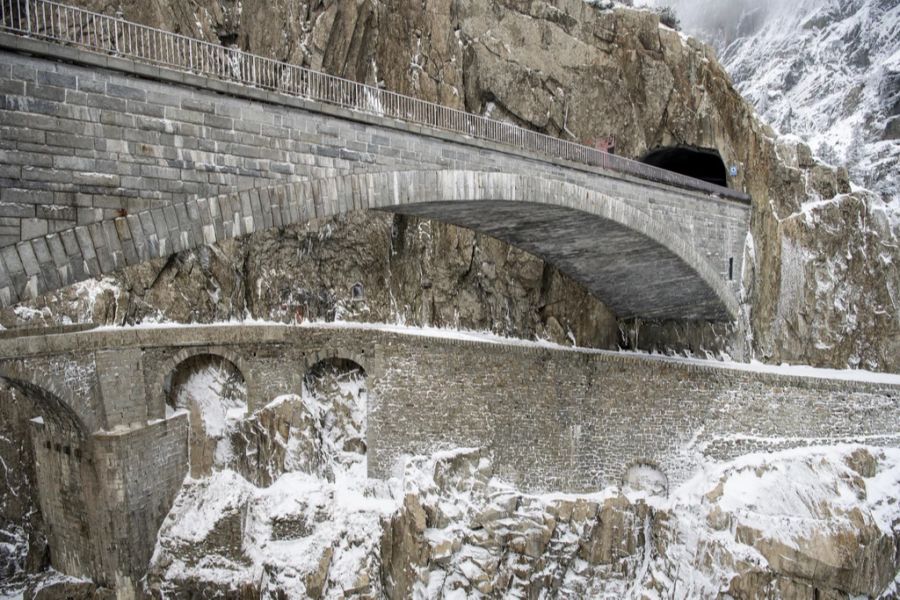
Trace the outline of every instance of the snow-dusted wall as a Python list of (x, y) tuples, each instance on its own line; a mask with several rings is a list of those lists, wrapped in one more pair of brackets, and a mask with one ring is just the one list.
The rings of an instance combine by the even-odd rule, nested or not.
[[(140, 374), (147, 393), (143, 409), (144, 419), (161, 420), (166, 415), (165, 381), (181, 364), (199, 354), (221, 356), (234, 364), (246, 383), (248, 410), (254, 411), (280, 395), (301, 392), (305, 374), (317, 362), (333, 357), (351, 360), (366, 372), (368, 393), (368, 468), (371, 476), (387, 477), (399, 456), (409, 453), (423, 454), (442, 449), (478, 446), (491, 453), (500, 475), (526, 488), (587, 491), (618, 482), (632, 464), (651, 464), (663, 471), (672, 483), (682, 480), (702, 457), (731, 458), (751, 451), (853, 440), (877, 444), (897, 444), (900, 409), (895, 400), (900, 389), (897, 377), (885, 375), (871, 382), (828, 379), (820, 372), (797, 376), (707, 361), (689, 361), (616, 353), (576, 351), (525, 343), (504, 344), (495, 339), (428, 337), (384, 329), (316, 326), (237, 325), (145, 328), (74, 333), (50, 338), (9, 340), (0, 347), (0, 377), (7, 365), (32, 367), (37, 372), (49, 372), (43, 365), (76, 346), (119, 355)], [(121, 405), (135, 402), (131, 397), (116, 394), (100, 398), (99, 407), (105, 414), (121, 414)]]

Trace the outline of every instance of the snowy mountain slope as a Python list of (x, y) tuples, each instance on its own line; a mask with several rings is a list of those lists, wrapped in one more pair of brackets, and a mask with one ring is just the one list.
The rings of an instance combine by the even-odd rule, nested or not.
[(670, 4), (677, 10), (685, 30), (713, 45), (739, 91), (755, 106), (763, 118), (783, 134), (794, 134), (808, 143), (820, 159), (831, 164), (847, 166), (854, 182), (895, 198), (900, 196), (900, 0), (799, 0), (787, 3), (781, 0), (650, 0), (647, 4)]

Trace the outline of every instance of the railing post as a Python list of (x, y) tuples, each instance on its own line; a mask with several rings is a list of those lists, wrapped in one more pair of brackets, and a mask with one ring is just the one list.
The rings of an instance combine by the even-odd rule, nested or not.
[(118, 21), (121, 16), (121, 10), (117, 10), (116, 14), (116, 18), (113, 20), (114, 24), (114, 45), (116, 54), (120, 53), (118, 29)]

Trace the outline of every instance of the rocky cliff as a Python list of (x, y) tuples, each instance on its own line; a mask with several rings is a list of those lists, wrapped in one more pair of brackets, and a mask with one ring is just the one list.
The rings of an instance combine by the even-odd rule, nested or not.
[[(477, 449), (460, 449), (401, 459), (389, 481), (366, 479), (366, 377), (353, 362), (328, 360), (306, 377), (301, 395), (282, 396), (249, 415), (222, 421), (220, 406), (203, 398), (226, 400), (229, 394), (205, 383), (220, 370), (214, 364), (199, 368), (179, 383), (176, 398), (190, 398), (191, 423), (217, 423), (216, 427), (191, 427), (191, 472), (160, 531), (143, 591), (156, 598), (571, 598), (763, 598), (793, 600), (812, 598), (893, 598), (900, 557), (900, 450), (850, 446), (798, 449), (716, 463), (697, 457), (701, 467), (693, 478), (671, 491), (664, 475), (647, 463), (629, 467), (620, 485), (588, 494), (526, 494), (495, 476), (490, 456)], [(212, 442), (215, 451), (196, 454)]]
[(229, 460), (202, 478), (187, 481), (161, 530), (145, 587), (156, 598), (222, 597), (395, 598), (708, 598), (725, 597), (788, 600), (807, 598), (892, 597), (900, 547), (898, 475), (900, 452), (855, 446), (807, 449), (747, 457), (723, 464), (707, 464), (695, 478), (670, 493), (664, 478), (649, 465), (634, 465), (621, 486), (583, 495), (525, 494), (494, 476), (490, 457), (473, 448), (408, 458), (390, 481), (365, 480), (360, 461), (362, 446), (345, 443), (357, 437), (363, 423), (340, 415), (359, 400), (359, 386), (343, 396), (334, 385), (320, 393), (280, 398), (232, 428), (235, 440), (249, 432), (268, 430), (272, 435), (250, 435), (246, 440), (268, 444), (233, 445)]
[(712, 44), (739, 91), (756, 107), (763, 119), (784, 134), (795, 135), (808, 143), (817, 155), (830, 164), (847, 166), (854, 182), (882, 193), (887, 200), (900, 201), (900, 172), (896, 167), (900, 158), (900, 56), (896, 51), (900, 41), (900, 3), (882, 0), (801, 0), (790, 4), (773, 0), (735, 0), (724, 4), (715, 0), (652, 0), (657, 4), (669, 4), (677, 10), (686, 31)]
[[(699, 351), (703, 345), (743, 350), (761, 360), (891, 370), (898, 367), (898, 221), (882, 201), (864, 191), (851, 192), (846, 172), (817, 164), (806, 145), (779, 141), (735, 90), (710, 48), (660, 25), (653, 13), (580, 1), (442, 0), (421, 4), (398, 1), (312, 2), (288, 1), (162, 0), (152, 3), (122, 2), (122, 12), (130, 19), (219, 42), (519, 124), (560, 137), (588, 142), (614, 135), (617, 153), (639, 158), (655, 147), (682, 145), (714, 150), (739, 172), (730, 183), (751, 193), (755, 200), (744, 282), (745, 314), (738, 333), (726, 344), (716, 335), (688, 334), (672, 324), (619, 324), (626, 332), (643, 325), (656, 345)], [(435, 268), (420, 268), (412, 255), (382, 286), (363, 281), (371, 291), (365, 314), (345, 313), (350, 318), (378, 319), (404, 317), (421, 323), (485, 328), (521, 336), (545, 335), (557, 340), (574, 337), (580, 344), (610, 347), (618, 335), (609, 313), (570, 284), (557, 297), (573, 296), (579, 300), (557, 311), (551, 282), (559, 277), (553, 270), (491, 241), (465, 242), (472, 237), (445, 226), (408, 221), (390, 228), (416, 232), (422, 239), (416, 251)], [(294, 272), (297, 267), (281, 262), (287, 251), (274, 242), (309, 237), (292, 230), (238, 244), (240, 250), (217, 249), (176, 257), (167, 265), (121, 276), (128, 308), (114, 318), (125, 321), (156, 311), (169, 318), (207, 320), (248, 306), (255, 316), (277, 309), (278, 300), (251, 298), (250, 289), (265, 285), (258, 264), (272, 265), (305, 284), (302, 291), (319, 314), (341, 310), (340, 296), (371, 271), (360, 267), (383, 259), (387, 226), (376, 217), (350, 228), (341, 223), (322, 225), (355, 251), (347, 269), (325, 277)], [(233, 290), (212, 278), (202, 265), (235, 273)], [(175, 292), (154, 289), (170, 275), (191, 283)], [(112, 13), (119, 3), (84, 0), (82, 5)], [(391, 296), (400, 287), (406, 297)], [(146, 302), (148, 309), (129, 308)]]

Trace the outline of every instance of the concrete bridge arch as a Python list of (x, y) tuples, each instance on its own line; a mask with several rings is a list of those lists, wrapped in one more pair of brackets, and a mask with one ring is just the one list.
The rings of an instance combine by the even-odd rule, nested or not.
[(19, 285), (0, 288), (0, 302), (7, 304), (133, 264), (260, 231), (361, 210), (374, 209), (441, 220), (480, 231), (533, 253), (580, 282), (622, 318), (725, 321), (735, 319), (739, 309), (732, 286), (695, 246), (690, 233), (671, 221), (605, 193), (565, 180), (525, 173), (466, 170), (397, 170), (339, 175), (276, 185), (184, 202), (172, 207), (150, 209), (86, 227), (82, 226), (20, 244), (34, 258), (18, 277)]

